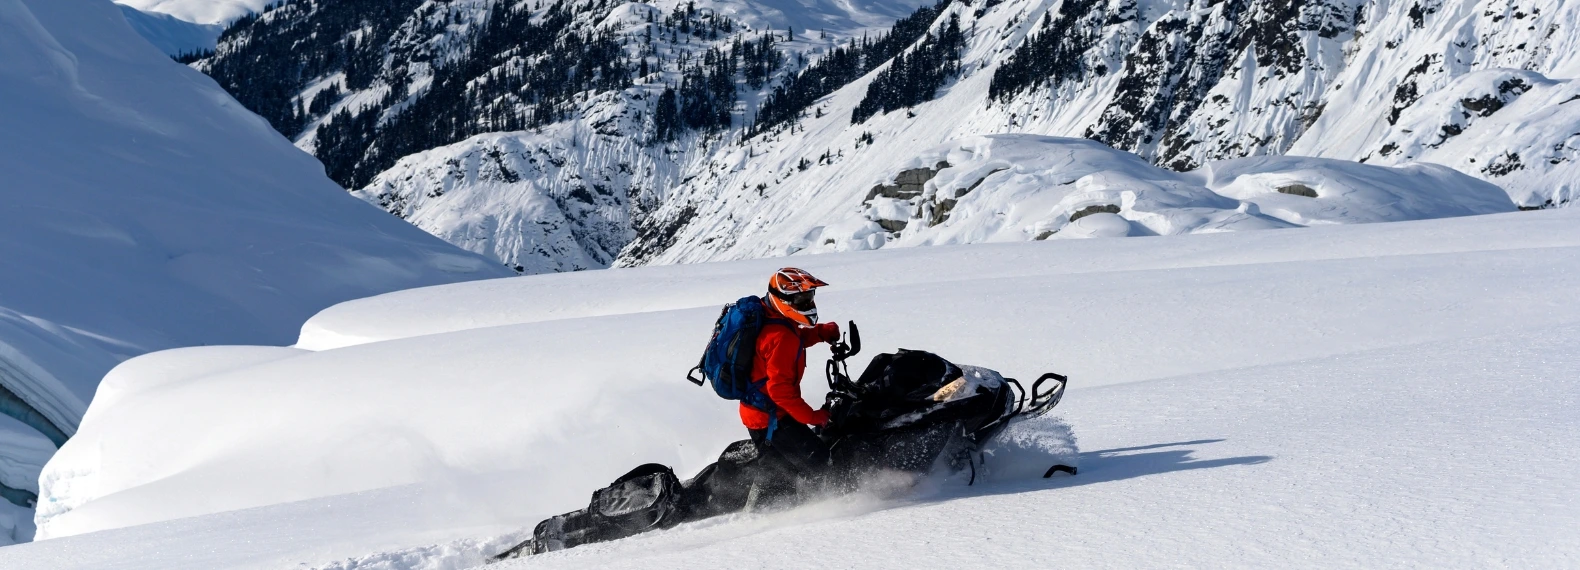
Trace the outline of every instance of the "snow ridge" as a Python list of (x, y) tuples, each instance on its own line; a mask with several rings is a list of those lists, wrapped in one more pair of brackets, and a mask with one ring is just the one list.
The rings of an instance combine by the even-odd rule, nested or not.
[(170, 15), (156, 12), (146, 12), (130, 6), (121, 5), (121, 9), (128, 22), (138, 34), (168, 55), (190, 57), (211, 51), (216, 47), (218, 38), (225, 27), (218, 24), (195, 24)]

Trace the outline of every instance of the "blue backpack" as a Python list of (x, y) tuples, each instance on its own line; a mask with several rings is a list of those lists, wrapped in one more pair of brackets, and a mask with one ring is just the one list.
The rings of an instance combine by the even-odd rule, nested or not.
[(699, 370), (723, 399), (740, 401), (752, 407), (770, 413), (771, 423), (769, 430), (770, 435), (777, 420), (776, 407), (765, 391), (766, 378), (759, 381), (751, 377), (757, 339), (762, 327), (772, 324), (793, 327), (790, 321), (768, 316), (760, 296), (747, 296), (725, 306), (715, 325), (713, 334), (697, 367), (688, 372), (687, 379), (701, 387), (705, 381), (694, 376)]

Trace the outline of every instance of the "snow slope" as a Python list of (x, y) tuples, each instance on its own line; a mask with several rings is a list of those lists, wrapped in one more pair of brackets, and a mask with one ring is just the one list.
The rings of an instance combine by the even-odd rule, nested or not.
[[(1081, 475), (1067, 479), (1002, 479), (971, 488), (942, 484), (895, 497), (866, 496), (774, 514), (741, 516), (519, 562), (517, 566), (724, 566), (755, 560), (874, 567), (1074, 564), (1079, 566), (1260, 565), (1319, 558), (1334, 566), (1566, 566), (1580, 558), (1580, 545), (1564, 532), (1580, 519), (1574, 456), (1551, 453), (1580, 433), (1571, 409), (1580, 390), (1569, 378), (1580, 315), (1560, 292), (1576, 287), (1580, 232), (1572, 209), (1410, 222), (1113, 240), (1056, 241), (853, 252), (797, 260), (834, 285), (819, 297), (825, 314), (860, 321), (870, 352), (917, 346), (1023, 378), (1048, 369), (1070, 373), (1075, 384), (1059, 412), (1080, 438)], [(544, 516), (584, 505), (588, 493), (637, 462), (662, 461), (692, 473), (741, 433), (728, 403), (681, 381), (723, 300), (757, 290), (778, 259), (557, 274), (416, 289), (345, 303), (309, 321), (297, 348), (212, 347), (157, 353), (125, 363), (106, 381), (82, 429), (47, 468), (39, 527), (50, 540), (0, 551), (0, 561), (55, 567), (202, 567), (459, 568), (478, 563)]]
[[(1380, 2), (1005, 2), (983, 9), (955, 3), (933, 26), (956, 14), (968, 37), (958, 78), (939, 89), (935, 100), (852, 124), (849, 117), (876, 77), (872, 73), (817, 102), (822, 115), (802, 117), (798, 128), (767, 133), (716, 151), (690, 169), (655, 211), (645, 212), (644, 231), (622, 253), (619, 265), (747, 258), (796, 251), (810, 235), (866, 209), (867, 188), (897, 176), (905, 164), (935, 146), (990, 133), (1023, 133), (1091, 138), (1181, 172), (1240, 157), (1285, 154), (1397, 165), (1418, 161), (1441, 163), (1499, 185), (1522, 207), (1560, 206), (1578, 184), (1572, 167), (1580, 156), (1580, 128), (1567, 79), (1575, 74), (1574, 45), (1573, 3), (1499, 1), (1420, 4)], [(1014, 57), (1051, 58), (1052, 75), (999, 98), (989, 96), (1002, 71)], [(1067, 39), (1052, 53), (1021, 51), (1040, 34)], [(1123, 235), (1117, 222), (1088, 231), (1094, 235)], [(908, 226), (894, 243), (926, 242)], [(735, 159), (740, 148), (753, 157), (748, 168)], [(1518, 76), (1525, 82), (1502, 88), (1503, 79)], [(1134, 223), (1139, 216), (1122, 210), (1119, 215)]]
[(155, 12), (146, 12), (130, 6), (122, 5), (120, 7), (128, 22), (137, 33), (168, 55), (190, 54), (214, 50), (219, 36), (224, 28), (218, 24), (198, 24), (186, 21), (167, 14)]
[[(372, 170), (336, 176), (368, 200), (454, 243), (531, 273), (613, 264), (627, 266), (901, 245), (1035, 238), (1061, 226), (1059, 210), (1005, 212), (1004, 203), (983, 211), (1027, 220), (1020, 228), (937, 230), (919, 206), (872, 199), (869, 190), (928, 162), (937, 147), (1005, 134), (1090, 138), (1176, 172), (1196, 171), (1221, 161), (1272, 155), (1328, 158), (1385, 166), (1438, 163), (1501, 187), (1516, 206), (1564, 207), (1580, 185), (1580, 92), (1572, 80), (1580, 70), (1576, 4), (1549, 0), (1458, 0), (1418, 2), (1363, 0), (1106, 1), (1038, 0), (944, 4), (930, 26), (936, 33), (957, 17), (964, 38), (959, 74), (940, 85), (876, 85), (884, 65), (813, 101), (795, 124), (753, 130), (767, 95), (847, 42), (880, 33), (884, 21), (915, 6), (905, 2), (708, 2), (701, 7), (736, 16), (743, 25), (714, 37), (666, 33), (663, 18), (680, 3), (567, 2), (575, 22), (559, 35), (604, 33), (619, 39), (625, 66), (648, 74), (592, 89), (556, 109), (555, 123), (518, 127), (543, 109), (484, 90), (494, 76), (531, 71), (532, 59), (469, 52), (490, 2), (419, 3), (418, 8), (385, 14), (377, 30), (398, 30), (377, 52), (383, 65), (365, 85), (308, 115), (297, 141), (326, 159)], [(660, 91), (683, 82), (680, 68), (773, 30), (785, 62), (761, 86), (732, 71), (731, 124), (718, 131), (690, 130), (671, 142), (655, 136)], [(465, 109), (464, 118), (488, 117), (463, 134), (396, 144), (427, 132), (376, 128), (424, 97), (432, 105)], [(317, 62), (313, 78), (288, 73), (257, 106), (296, 113), (328, 83), (345, 84), (334, 63)], [(1094, 215), (1064, 237), (1156, 234), (1154, 212), (1123, 210)], [(292, 38), (241, 34), (204, 69), (224, 69), (236, 86), (251, 78), (217, 63), (283, 52)], [(852, 122), (852, 113), (873, 91), (928, 92), (920, 104)], [(379, 116), (329, 151), (316, 145), (325, 127), (364, 112)], [(326, 9), (276, 12), (296, 29), (346, 20)], [(512, 168), (551, 158), (542, 176), (498, 176), (498, 169), (474, 167), (488, 157)], [(436, 70), (468, 61), (467, 88), (434, 89)], [(1194, 231), (1283, 225), (1238, 224), (1226, 213), (1180, 222)], [(1185, 207), (1219, 211), (1228, 203), (1208, 199)], [(807, 18), (828, 23), (829, 36), (811, 33)], [(1399, 219), (1375, 212), (1343, 221)]]
[(223, 25), (247, 14), (259, 11), (271, 3), (267, 0), (117, 0), (118, 4), (123, 4), (144, 12), (152, 12), (166, 14), (187, 22), (203, 25)]
[[(203, 344), (288, 342), (301, 323), (319, 309), (343, 300), (404, 288), (503, 275), (506, 271), (352, 199), (325, 177), (321, 166), (239, 105), (207, 77), (178, 64), (138, 36), (116, 5), (100, 0), (2, 0), (0, 8), (0, 96), (0, 169), (6, 173), (0, 192), (9, 205), (0, 211), (0, 256), (7, 264), (0, 281), (0, 408), (8, 415), (0, 430), (0, 490), (37, 491), (38, 448), (42, 434), (57, 444), (75, 432), (101, 377), (122, 360), (150, 351)], [(0, 514), (0, 542), (27, 538), (28, 530)]]

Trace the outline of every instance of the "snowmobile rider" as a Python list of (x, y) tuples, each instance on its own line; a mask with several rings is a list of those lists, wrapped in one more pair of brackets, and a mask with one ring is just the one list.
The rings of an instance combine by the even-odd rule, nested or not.
[(782, 268), (770, 277), (768, 292), (764, 297), (768, 320), (759, 332), (752, 369), (752, 378), (759, 381), (766, 379), (764, 390), (776, 408), (777, 420), (769, 412), (741, 403), (739, 409), (740, 416), (760, 454), (778, 454), (805, 477), (817, 474), (828, 464), (829, 448), (807, 425), (825, 427), (829, 417), (827, 409), (815, 409), (802, 398), (801, 383), (806, 365), (806, 348), (822, 342), (835, 342), (840, 338), (839, 326), (834, 323), (819, 324), (814, 297), (815, 289), (828, 285), (800, 268)]

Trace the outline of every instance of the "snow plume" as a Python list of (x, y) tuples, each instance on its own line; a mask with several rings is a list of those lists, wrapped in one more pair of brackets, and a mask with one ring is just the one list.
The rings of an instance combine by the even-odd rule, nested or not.
[(1031, 480), (1047, 474), (1051, 466), (1058, 465), (1079, 466), (1079, 451), (1073, 429), (1062, 418), (1055, 416), (1043, 416), (1035, 418), (1013, 421), (1008, 424), (1004, 430), (986, 443), (982, 451), (983, 472), (980, 479), (985, 482)]
[(359, 556), (313, 567), (309, 570), (460, 570), (480, 567), (490, 562), (493, 555), (516, 545), (530, 537), (530, 532), (516, 532), (484, 539), (465, 539), (446, 543)]

